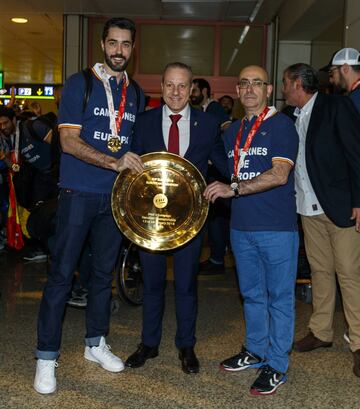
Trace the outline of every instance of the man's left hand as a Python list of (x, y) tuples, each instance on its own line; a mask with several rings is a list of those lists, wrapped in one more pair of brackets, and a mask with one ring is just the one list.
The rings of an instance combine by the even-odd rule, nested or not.
[(353, 207), (352, 212), (351, 220), (355, 220), (355, 230), (360, 233), (360, 208), (354, 208)]
[(234, 192), (229, 185), (216, 181), (207, 186), (204, 192), (204, 194), (205, 198), (213, 203), (214, 203), (216, 199), (220, 197), (223, 198), (230, 198), (234, 196)]

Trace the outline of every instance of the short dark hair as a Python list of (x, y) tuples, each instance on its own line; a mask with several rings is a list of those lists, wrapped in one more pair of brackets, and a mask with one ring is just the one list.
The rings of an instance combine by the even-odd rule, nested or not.
[(102, 36), (102, 40), (104, 43), (106, 39), (110, 28), (115, 27), (122, 29), (129, 30), (131, 33), (132, 41), (133, 45), (135, 43), (136, 29), (135, 22), (127, 18), (121, 17), (115, 17), (110, 19), (105, 23), (103, 30)]
[(351, 67), (355, 72), (360, 73), (360, 65), (351, 65)]
[(195, 84), (198, 85), (199, 88), (202, 93), (203, 88), (207, 90), (207, 96), (210, 97), (211, 95), (211, 89), (210, 85), (208, 81), (202, 78), (197, 78), (193, 80), (194, 85)]
[(169, 69), (176, 68), (183, 69), (187, 71), (188, 71), (190, 78), (190, 82), (192, 82), (192, 78), (193, 74), (192, 70), (190, 66), (184, 63), (180, 62), (170, 62), (172, 63), (168, 63), (165, 67), (162, 74), (162, 84), (164, 81), (164, 76), (167, 70)]
[(309, 94), (313, 94), (319, 90), (319, 82), (318, 71), (309, 65), (304, 63), (299, 63), (289, 66), (285, 71), (285, 72), (293, 82), (300, 77), (301, 80), (302, 87), (305, 92)]
[(6, 117), (10, 119), (12, 121), (15, 116), (15, 112), (12, 108), (5, 106), (0, 106), (0, 117)]
[(219, 102), (223, 101), (222, 100), (226, 98), (231, 100), (233, 106), (234, 104), (234, 100), (231, 96), (227, 95), (224, 95), (218, 99)]

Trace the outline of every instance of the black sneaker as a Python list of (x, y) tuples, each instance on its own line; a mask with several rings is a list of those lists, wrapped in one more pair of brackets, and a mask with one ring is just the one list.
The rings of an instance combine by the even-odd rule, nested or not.
[(80, 289), (72, 291), (71, 295), (67, 302), (68, 305), (73, 307), (80, 308), (84, 308), (87, 306), (87, 302), (88, 290), (84, 288), (80, 288)]
[(273, 369), (273, 368), (266, 364), (260, 371), (261, 371), (257, 379), (255, 380), (250, 389), (250, 393), (255, 396), (264, 395), (271, 395), (275, 394), (278, 387), (285, 383), (287, 379), (286, 375)]
[(199, 275), (214, 275), (223, 274), (225, 273), (224, 264), (222, 263), (218, 264), (213, 262), (209, 259), (199, 264)]
[(220, 363), (220, 368), (227, 371), (239, 371), (244, 370), (250, 368), (258, 368), (263, 365), (263, 361), (260, 357), (255, 354), (251, 353), (243, 346), (241, 351), (239, 354), (229, 358)]

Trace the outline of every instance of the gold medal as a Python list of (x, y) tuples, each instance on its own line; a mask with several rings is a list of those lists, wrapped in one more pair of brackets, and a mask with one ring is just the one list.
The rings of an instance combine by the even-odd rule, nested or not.
[(15, 163), (11, 165), (11, 167), (14, 172), (19, 172), (20, 168), (19, 164)]
[(121, 149), (121, 145), (120, 138), (112, 136), (108, 141), (107, 145), (108, 149), (112, 152), (117, 152)]

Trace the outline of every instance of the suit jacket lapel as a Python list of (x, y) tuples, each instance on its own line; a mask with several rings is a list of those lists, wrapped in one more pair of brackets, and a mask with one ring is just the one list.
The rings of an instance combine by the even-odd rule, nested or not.
[(187, 160), (189, 158), (188, 157), (191, 153), (195, 145), (196, 147), (196, 142), (200, 135), (198, 131), (199, 125), (198, 127), (199, 122), (199, 118), (197, 110), (191, 107), (190, 110), (190, 139), (189, 146), (184, 156)]
[(307, 145), (310, 145), (314, 139), (317, 132), (320, 129), (322, 120), (322, 108), (321, 110), (322, 102), (322, 95), (319, 93), (316, 98), (312, 111), (306, 137)]
[(150, 134), (150, 129), (149, 132), (149, 138), (154, 138), (154, 145), (156, 145), (156, 149), (159, 151), (165, 151), (167, 150), (164, 142), (164, 139), (162, 127), (162, 118), (163, 110), (161, 106), (160, 108), (158, 108), (155, 116), (154, 117), (154, 135)]

